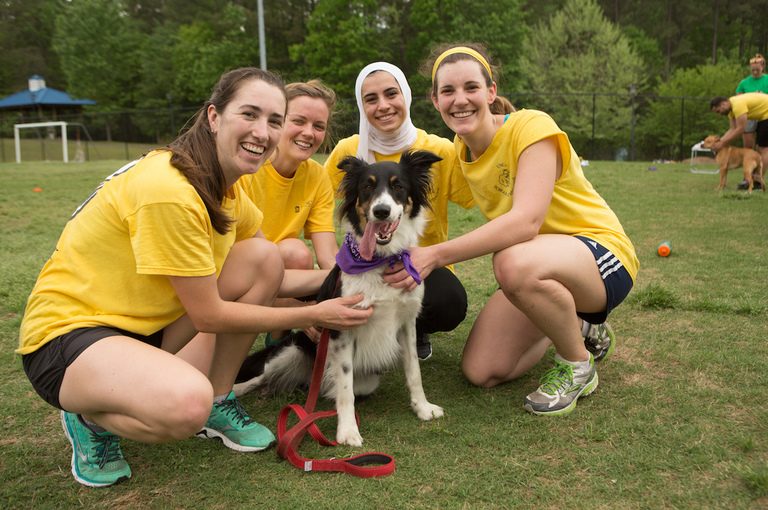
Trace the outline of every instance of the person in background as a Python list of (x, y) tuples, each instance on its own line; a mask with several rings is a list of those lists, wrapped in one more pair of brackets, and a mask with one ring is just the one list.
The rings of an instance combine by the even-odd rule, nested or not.
[[(410, 119), (411, 89), (403, 73), (398, 67), (386, 62), (375, 62), (363, 67), (356, 80), (355, 92), (359, 114), (359, 134), (340, 140), (324, 164), (336, 190), (344, 175), (337, 165), (345, 156), (355, 156), (370, 163), (381, 161), (399, 161), (401, 154), (408, 150), (429, 150), (443, 159), (432, 167), (432, 188), (426, 227), (419, 244), (425, 247), (448, 239), (448, 201), (453, 202), (465, 208), (473, 206), (473, 198), (460, 170), (450, 141), (415, 127)], [(433, 354), (429, 334), (441, 331), (453, 331), (466, 317), (467, 297), (465, 289), (450, 267), (439, 267), (425, 281), (425, 293), (422, 311), (417, 320), (417, 351), (420, 359), (426, 360)]]
[[(768, 93), (768, 75), (764, 75), (765, 67), (765, 60), (762, 54), (756, 53), (749, 61), (750, 71), (750, 75), (741, 80), (737, 86), (735, 91), (736, 95), (755, 92), (764, 93)], [(755, 133), (757, 128), (757, 121), (751, 120), (747, 120), (742, 137), (743, 147), (757, 150)], [(737, 189), (748, 189), (748, 182), (744, 180), (737, 185)]]
[[(741, 80), (737, 86), (735, 92), (737, 95), (747, 93), (757, 92), (762, 93), (768, 93), (768, 75), (764, 75), (765, 65), (765, 61), (764, 56), (758, 53), (749, 60), (750, 70), (750, 75)], [(755, 148), (756, 141), (755, 136), (757, 125), (757, 121), (748, 120), (744, 133), (742, 136), (744, 148)]]
[[(242, 176), (257, 171), (274, 151), (282, 132), (286, 107), (284, 85), (276, 75), (256, 68), (241, 68), (222, 74), (209, 99), (195, 116), (191, 126), (168, 146), (124, 166), (105, 180), (68, 221), (49, 260), (45, 263), (28, 300), (20, 330), (19, 349), (24, 369), (38, 395), (61, 411), (62, 426), (73, 449), (71, 468), (77, 482), (92, 487), (108, 486), (131, 477), (132, 472), (121, 451), (119, 437), (151, 443), (197, 436), (221, 439), (226, 446), (243, 453), (268, 448), (276, 439), (270, 430), (254, 421), (231, 392), (233, 381), (258, 332), (281, 328), (323, 326), (341, 330), (365, 323), (372, 310), (353, 309), (363, 296), (338, 299), (299, 308), (271, 308), (276, 296), (301, 296), (317, 290), (328, 271), (284, 271), (279, 250), (260, 235), (261, 213), (234, 183)], [(217, 334), (211, 365), (203, 372), (176, 354), (200, 331)]]
[[(756, 122), (756, 149), (760, 153), (764, 168), (768, 168), (768, 94), (753, 92), (730, 97), (718, 96), (713, 98), (710, 102), (710, 107), (713, 112), (728, 117), (729, 121), (729, 128), (712, 147), (715, 152), (732, 143), (745, 133), (749, 120)], [(758, 172), (753, 172), (754, 183), (752, 188), (761, 189), (765, 185)], [(745, 189), (739, 184), (738, 189)]]
[[(560, 415), (572, 412), (579, 397), (589, 395), (599, 384), (594, 360), (604, 358), (616, 343), (605, 322), (608, 315), (625, 297), (632, 287), (639, 265), (634, 248), (613, 211), (585, 178), (577, 155), (566, 135), (546, 113), (533, 110), (512, 111), (499, 102), (494, 72), (482, 46), (450, 46), (436, 53), (431, 63), (432, 101), (447, 126), (455, 133), (454, 146), (465, 177), (487, 223), (459, 237), (411, 251), (411, 260), (423, 279), (436, 268), (492, 253), (493, 269), (499, 289), (493, 293), (475, 320), (463, 353), (462, 370), (471, 383), (488, 388), (520, 377), (541, 360), (550, 345), (555, 345), (554, 367), (546, 372), (538, 389), (524, 398), (524, 408), (535, 415)], [(410, 288), (416, 284), (406, 272), (388, 275), (388, 283), (399, 288)], [(594, 324), (601, 334), (588, 335)]]

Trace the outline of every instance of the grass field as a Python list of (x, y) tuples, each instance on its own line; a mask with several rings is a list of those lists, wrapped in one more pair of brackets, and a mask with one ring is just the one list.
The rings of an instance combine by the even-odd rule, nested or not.
[[(115, 141), (111, 142), (104, 141), (92, 142), (85, 140), (79, 141), (72, 138), (73, 134), (69, 133), (67, 148), (69, 162), (97, 161), (115, 159), (134, 159), (157, 145), (153, 144), (132, 143)], [(63, 162), (63, 145), (60, 138), (51, 139), (44, 136), (38, 137), (42, 132), (31, 132), (22, 129), (19, 147), (21, 162)], [(11, 136), (10, 138), (0, 138), (0, 163), (16, 162), (15, 141)]]
[[(768, 194), (736, 192), (737, 172), (730, 175), (729, 192), (714, 192), (717, 176), (691, 174), (687, 165), (635, 163), (592, 162), (584, 172), (617, 213), (634, 242), (642, 265), (635, 290), (610, 318), (619, 340), (615, 354), (599, 367), (601, 387), (566, 418), (545, 418), (528, 415), (520, 405), (550, 364), (548, 359), (518, 381), (488, 390), (470, 386), (460, 374), (459, 361), (464, 340), (483, 301), (495, 288), (488, 257), (461, 264), (456, 268), (470, 295), (469, 317), (455, 332), (433, 336), (434, 357), (422, 365), (425, 390), (431, 401), (446, 408), (445, 418), (423, 424), (410, 412), (401, 370), (390, 372), (377, 394), (359, 405), (366, 451), (383, 451), (396, 457), (397, 472), (383, 479), (360, 479), (338, 474), (305, 474), (278, 458), (273, 450), (257, 454), (237, 454), (212, 441), (193, 439), (156, 446), (123, 441), (123, 450), (135, 473), (130, 481), (108, 489), (87, 489), (74, 482), (70, 473), (70, 449), (61, 429), (57, 412), (38, 398), (27, 381), (14, 350), (25, 300), (66, 219), (102, 178), (119, 167), (119, 160), (80, 164), (42, 163), (0, 164), (0, 395), (3, 417), (0, 426), (0, 508), (302, 508), (325, 509), (393, 508), (476, 509), (494, 508), (549, 509), (768, 509), (768, 328), (768, 288), (766, 277)], [(303, 393), (270, 399), (251, 394), (242, 400), (254, 417), (274, 428), (277, 412), (286, 403), (304, 401)], [(453, 236), (474, 227), (482, 221), (476, 211), (451, 210)], [(351, 448), (324, 449), (306, 440), (300, 450), (308, 457), (346, 456), (358, 452)], [(669, 258), (656, 257), (655, 248), (661, 240), (670, 240), (674, 250)]]

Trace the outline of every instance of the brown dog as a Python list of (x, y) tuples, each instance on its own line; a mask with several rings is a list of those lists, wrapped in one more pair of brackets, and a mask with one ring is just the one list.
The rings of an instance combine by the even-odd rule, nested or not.
[[(766, 187), (763, 176), (764, 172), (762, 160), (760, 155), (756, 150), (726, 146), (719, 151), (715, 153), (715, 159), (719, 166), (719, 173), (720, 177), (719, 186), (715, 189), (720, 190), (725, 189), (728, 169), (743, 167), (744, 177), (748, 184), (748, 193), (752, 193), (755, 177), (759, 177), (758, 182), (761, 186), (764, 192)], [(716, 135), (710, 135), (705, 138), (702, 147), (712, 150), (712, 146), (721, 139)]]

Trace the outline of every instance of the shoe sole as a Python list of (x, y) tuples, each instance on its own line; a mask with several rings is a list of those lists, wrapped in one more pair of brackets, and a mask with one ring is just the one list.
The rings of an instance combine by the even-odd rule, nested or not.
[(72, 448), (71, 471), (76, 481), (83, 485), (94, 488), (108, 487), (129, 479), (131, 476), (125, 476), (118, 478), (115, 482), (105, 483), (93, 482), (83, 478), (78, 473), (76, 465), (77, 456), (75, 442), (73, 436), (68, 427), (65, 416), (65, 412), (61, 410), (60, 417), (63, 429), (68, 440)]
[(246, 446), (236, 443), (228, 438), (223, 434), (213, 429), (205, 427), (195, 435), (198, 437), (205, 439), (220, 439), (225, 446), (233, 450), (246, 453), (249, 452), (257, 452), (265, 450), (275, 444), (275, 440), (272, 441), (264, 446)]
[(616, 337), (610, 325), (605, 324), (606, 331), (610, 339), (610, 344), (607, 350), (599, 359), (595, 358), (596, 362), (605, 360), (614, 352), (616, 345)]
[(560, 409), (549, 411), (543, 411), (534, 409), (532, 405), (525, 403), (523, 407), (527, 411), (538, 416), (564, 416), (570, 414), (576, 407), (579, 398), (590, 396), (596, 389), (599, 381), (597, 372), (596, 371), (593, 380), (586, 384), (579, 394), (566, 406)]

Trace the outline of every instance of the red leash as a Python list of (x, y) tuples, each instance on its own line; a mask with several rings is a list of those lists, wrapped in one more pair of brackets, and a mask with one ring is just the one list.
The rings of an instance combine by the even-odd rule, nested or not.
[[(340, 459), (311, 459), (300, 456), (297, 449), (307, 431), (316, 441), (324, 446), (336, 446), (338, 442), (327, 439), (314, 422), (319, 419), (326, 418), (336, 415), (336, 410), (322, 411), (314, 411), (320, 389), (326, 359), (330, 333), (329, 329), (323, 329), (316, 356), (307, 400), (304, 407), (297, 404), (291, 404), (284, 407), (279, 414), (277, 426), (277, 436), (278, 440), (277, 453), (298, 468), (307, 471), (342, 472), (364, 478), (390, 475), (395, 469), (394, 458), (386, 454), (375, 452), (368, 453)], [(300, 421), (287, 430), (287, 420), (292, 411)]]

